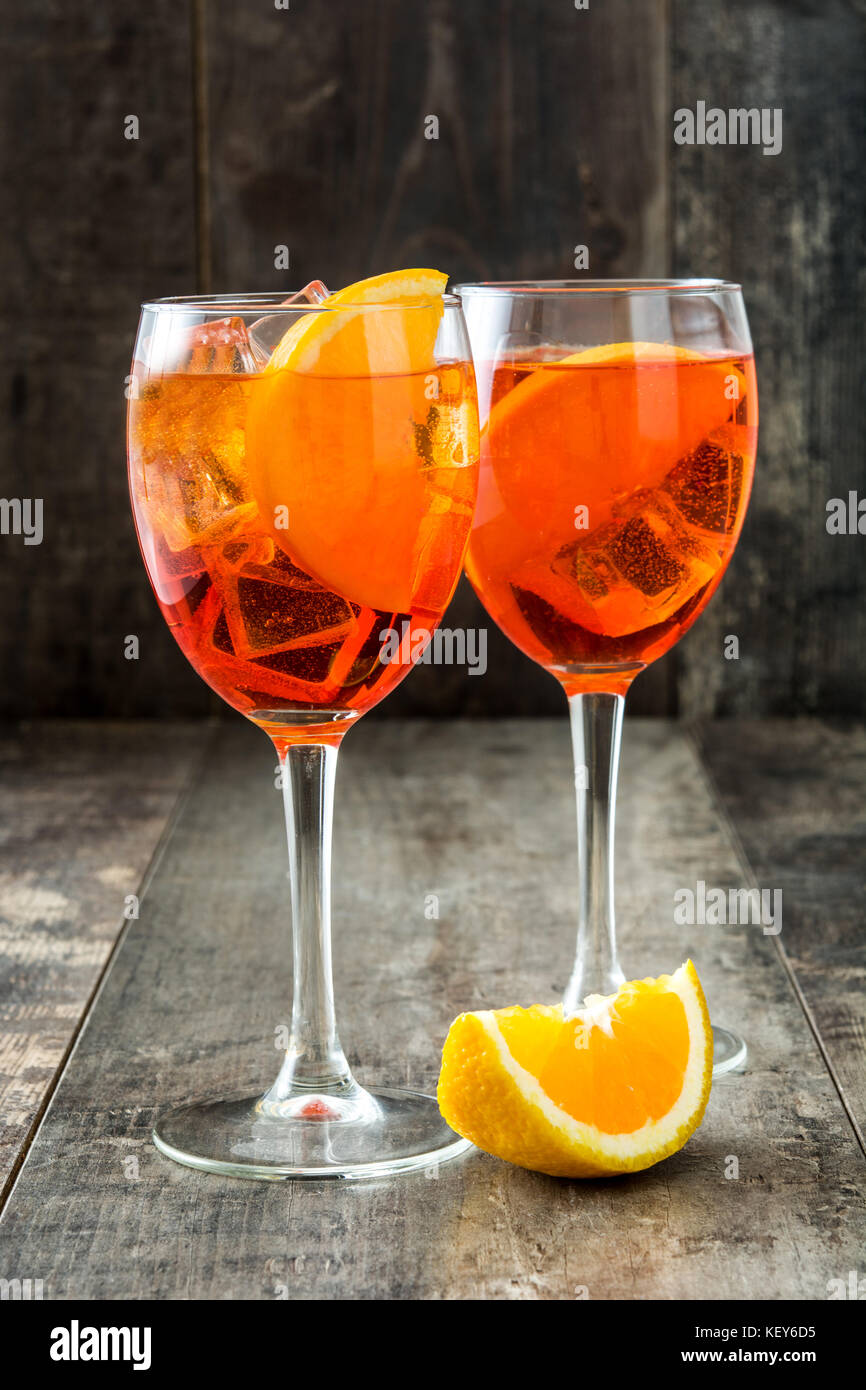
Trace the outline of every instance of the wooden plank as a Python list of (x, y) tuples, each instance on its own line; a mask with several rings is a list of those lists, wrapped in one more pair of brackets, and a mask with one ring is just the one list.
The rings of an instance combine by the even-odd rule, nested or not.
[[(672, 0), (673, 82), (670, 122), (674, 272), (679, 275), (718, 275), (742, 282), (756, 350), (761, 419), (755, 488), (739, 549), (721, 591), (680, 650), (680, 711), (691, 716), (862, 712), (862, 654), (866, 645), (866, 579), (859, 536), (826, 534), (826, 501), (864, 487), (863, 452), (866, 406), (859, 380), (863, 341), (866, 190), (862, 167), (866, 81), (866, 11), (848, 0), (807, 0), (781, 6), (774, 0)], [(766, 157), (756, 146), (673, 146), (673, 111), (700, 101), (722, 108), (783, 108), (783, 151)], [(739, 636), (740, 660), (724, 660), (725, 635)]]
[[(331, 0), (327, 7), (299, 0), (286, 10), (242, 0), (232, 5), (208, 7), (206, 35), (214, 289), (297, 287), (316, 277), (337, 286), (402, 265), (439, 265), (457, 279), (573, 277), (576, 245), (588, 246), (592, 276), (665, 274), (667, 264), (667, 77), (666, 0), (611, 0), (582, 12), (559, 0), (473, 6), (445, 0), (422, 4), (385, 0), (374, 6)], [(560, 690), (496, 631), (465, 582), (448, 612), (452, 626), (490, 626), (490, 671), (483, 682), (456, 668), (421, 670), (389, 699), (385, 714), (561, 714)], [(644, 676), (633, 695), (635, 712), (675, 712), (674, 658)], [(289, 269), (275, 269), (276, 247), (289, 248)], [(425, 139), (426, 117), (438, 118), (438, 139)]]
[[(200, 713), (209, 709), (209, 692), (192, 675), (161, 620), (137, 553), (127, 491), (124, 450), (125, 386), (142, 299), (195, 291), (194, 162), (190, 28), (187, 7), (163, 0), (139, 7), (94, 3), (90, 0), (41, 0), (25, 5), (3, 3), (0, 30), (0, 183), (7, 193), (0, 242), (4, 292), (0, 318), (0, 373), (5, 384), (0, 423), (3, 497), (43, 499), (43, 542), (26, 546), (21, 536), (3, 535), (0, 571), (0, 663), (16, 675), (0, 688), (0, 717)], [(123, 640), (130, 633), (140, 637), (142, 661), (125, 661)], [(129, 115), (139, 119), (138, 139), (125, 137)]]
[[(224, 728), (189, 799), (19, 1178), (0, 1229), (0, 1272), (44, 1278), (46, 1298), (262, 1299), (288, 1285), (290, 1298), (565, 1299), (586, 1287), (593, 1298), (824, 1299), (827, 1281), (856, 1268), (864, 1226), (855, 1184), (863, 1163), (848, 1121), (776, 951), (759, 930), (675, 926), (674, 891), (697, 880), (737, 886), (745, 874), (690, 740), (674, 724), (627, 721), (619, 830), (621, 952), (630, 974), (656, 973), (695, 956), (716, 1018), (746, 1031), (751, 1048), (748, 1073), (716, 1083), (705, 1124), (682, 1153), (653, 1171), (620, 1181), (571, 1183), (523, 1172), (476, 1152), (436, 1172), (369, 1184), (257, 1184), (196, 1174), (160, 1159), (147, 1136), (157, 1106), (270, 1079), (275, 1067), (274, 1028), (288, 1019), (285, 855), (272, 755), (259, 735), (239, 723)], [(567, 726), (563, 721), (369, 723), (347, 739), (340, 776), (336, 833), (335, 954), (342, 1037), (363, 1080), (433, 1086), (446, 1024), (460, 1009), (555, 998), (568, 976), (574, 929), (574, 820)], [(439, 920), (424, 918), (425, 894), (440, 895)], [(731, 1154), (739, 1160), (739, 1178), (725, 1177)]]
[(92, 993), (125, 921), (126, 895), (136, 893), (196, 755), (200, 756), (209, 729), (202, 726), (52, 722), (5, 729), (0, 736), (0, 822), (5, 826), (0, 853), (0, 1190), (7, 1183), (64, 1059)]
[(725, 808), (737, 830), (758, 885), (782, 891), (783, 927), (776, 941), (808, 1007), (846, 1103), (863, 1139), (866, 1127), (866, 962), (863, 946), (863, 870), (866, 863), (866, 730), (860, 725), (844, 727), (811, 721), (737, 721), (735, 738), (730, 738), (730, 725), (718, 721), (698, 727), (700, 746)]
[[(526, 7), (504, 0), (487, 8), (440, 0), (420, 5), (388, 0), (372, 8), (335, 0), (327, 8), (301, 0), (285, 10), (243, 0), (232, 6), (209, 6), (206, 35), (211, 141), (211, 195), (215, 289), (280, 288), (320, 277), (336, 286), (403, 264), (442, 264), (454, 278), (556, 277), (574, 273), (574, 244), (588, 244), (592, 275), (659, 273), (666, 252), (667, 56), (663, 0), (650, 0), (638, 10), (626, 0), (614, 0), (585, 12), (548, 0)], [(275, 246), (289, 248), (290, 268), (275, 269)], [(425, 138), (425, 119), (438, 118), (438, 138)]]

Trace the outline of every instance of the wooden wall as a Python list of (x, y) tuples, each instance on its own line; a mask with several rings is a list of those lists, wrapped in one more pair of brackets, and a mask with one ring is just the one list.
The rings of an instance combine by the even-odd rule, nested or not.
[[(865, 486), (863, 459), (864, 6), (852, 0), (593, 0), (585, 12), (565, 0), (300, 0), (279, 11), (271, 0), (150, 0), (146, 6), (105, 0), (0, 0), (2, 231), (2, 496), (43, 497), (45, 534), (40, 547), (0, 536), (0, 591), (3, 715), (207, 713), (213, 699), (181, 658), (157, 612), (135, 546), (124, 477), (124, 384), (141, 299), (168, 293), (291, 288), (319, 276), (335, 286), (401, 264), (436, 264), (456, 277), (568, 277), (576, 243), (588, 244), (592, 275), (718, 274), (744, 283), (758, 356), (762, 422), (757, 482), (749, 518), (733, 567), (714, 603), (684, 642), (636, 683), (631, 708), (654, 714), (853, 712), (861, 707), (865, 636), (863, 537), (826, 535), (825, 500)], [(561, 693), (491, 626), (487, 677), (422, 667), (391, 698), (382, 713), (541, 713), (561, 710)], [(783, 153), (768, 158), (759, 149), (674, 145), (673, 111), (702, 99), (710, 105), (783, 107)], [(448, 620), (478, 626), (486, 618), (464, 584)], [(740, 661), (724, 660), (722, 638), (740, 636)], [(291, 271), (274, 270), (275, 245), (290, 247)], [(140, 636), (140, 660), (124, 660), (124, 636)], [(424, 139), (424, 116), (439, 116), (439, 140)], [(124, 119), (138, 116), (139, 140), (124, 139)]]

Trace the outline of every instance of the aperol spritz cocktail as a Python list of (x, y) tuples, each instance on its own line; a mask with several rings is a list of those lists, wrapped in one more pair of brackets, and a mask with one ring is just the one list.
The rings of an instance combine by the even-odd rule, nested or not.
[(470, 579), (495, 621), (527, 654), (560, 678), (566, 690), (625, 689), (640, 669), (670, 648), (705, 607), (721, 578), (735, 546), (747, 507), (756, 447), (757, 403), (753, 357), (749, 354), (698, 354), (660, 344), (642, 343), (592, 349), (553, 360), (531, 354), (478, 364), (480, 390), (490, 409), (482, 436), (482, 467), (477, 519), (466, 564)]
[(142, 553), (162, 614), (191, 665), (221, 697), (269, 734), (279, 758), (289, 848), (294, 981), (291, 1031), (279, 1074), (267, 1093), (193, 1103), (160, 1116), (153, 1139), (165, 1155), (195, 1167), (246, 1177), (361, 1176), (397, 1172), (454, 1156), (468, 1146), (443, 1121), (433, 1096), (404, 1088), (362, 1087), (349, 1068), (337, 1031), (332, 984), (330, 926), (330, 850), (337, 749), (347, 729), (401, 680), (423, 651), (458, 582), (478, 484), (478, 424), (474, 372), (459, 300), (444, 294), (446, 276), (423, 268), (375, 277), (332, 295), (317, 281), (286, 303), (276, 296), (158, 301), (143, 307), (129, 394), (128, 449), (132, 503)]
[[(236, 350), (244, 325), (229, 321), (193, 331), (201, 370), (141, 375), (129, 412), (129, 454), (133, 504), (141, 547), (162, 613), (191, 665), (224, 700), (275, 735), (297, 736), (298, 715), (312, 738), (320, 720), (345, 726), (384, 697), (408, 672), (406, 663), (381, 659), (391, 632), (407, 633), (416, 652), (444, 613), (457, 579), (471, 521), (477, 478), (474, 384), (467, 363), (446, 362), (408, 373), (333, 376), (290, 372), (277, 382), (265, 372), (245, 372)], [(226, 335), (225, 350), (207, 355), (207, 341)]]
[[(703, 610), (723, 577), (740, 533), (751, 488), (757, 440), (757, 391), (751, 343), (740, 287), (720, 281), (574, 282), (476, 284), (460, 286), (478, 374), (481, 430), (481, 477), (466, 570), (483, 604), (513, 642), (560, 681), (569, 699), (577, 797), (579, 887), (577, 952), (563, 1004), (571, 1014), (588, 994), (613, 994), (625, 980), (616, 952), (613, 894), (614, 809), (624, 696), (635, 677), (679, 640)], [(715, 1069), (726, 1070), (742, 1064), (746, 1046), (732, 1032), (714, 1029)]]

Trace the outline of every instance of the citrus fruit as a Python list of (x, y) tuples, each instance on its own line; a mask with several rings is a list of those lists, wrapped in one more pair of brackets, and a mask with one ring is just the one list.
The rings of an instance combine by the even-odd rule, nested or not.
[(392, 613), (409, 613), (416, 583), (423, 524), (432, 503), (424, 466), (437, 463), (435, 432), (439, 386), (434, 347), (442, 315), (446, 274), (417, 268), (374, 277), (330, 295), (318, 311), (297, 318), (276, 348), (265, 371), (253, 381), (247, 428), (247, 462), (255, 500), (276, 541), (298, 565), (325, 586), (357, 604)]
[(649, 1167), (683, 1147), (703, 1118), (712, 1082), (712, 1033), (704, 995), (695, 967), (689, 960), (673, 974), (626, 983), (614, 996), (589, 996), (579, 1014), (564, 1020), (561, 1006), (516, 1007), (462, 1014), (452, 1025), (445, 1043), (438, 1093), (440, 1111), (452, 1128), (483, 1150), (518, 1165), (557, 1176), (590, 1177), (634, 1172)]
[[(433, 269), (410, 269), (385, 273), (355, 283), (328, 296), (320, 307), (342, 313), (309, 313), (292, 324), (273, 353), (266, 369), (269, 373), (289, 367), (294, 370), (339, 375), (371, 372), (402, 372), (432, 368), (434, 344), (443, 308), (442, 299), (448, 276)], [(388, 305), (399, 310), (382, 315), (368, 310)], [(399, 306), (414, 308), (412, 314), (400, 314)]]
[[(617, 501), (642, 489), (657, 489), (681, 455), (697, 447), (707, 434), (726, 423), (732, 413), (731, 360), (716, 360), (699, 352), (664, 343), (626, 342), (593, 347), (550, 362), (525, 362), (529, 374), (493, 405), (482, 433), (482, 457), (490, 459), (492, 475), (479, 494), (478, 523), (494, 515), (496, 551), (511, 571), (535, 555), (548, 556), (575, 539), (575, 508), (586, 507), (590, 532), (610, 521)], [(496, 364), (504, 374), (524, 363)], [(745, 377), (738, 373), (740, 394), (745, 391)], [(692, 368), (687, 384), (681, 372)], [(624, 394), (624, 381), (632, 387), (629, 395)]]

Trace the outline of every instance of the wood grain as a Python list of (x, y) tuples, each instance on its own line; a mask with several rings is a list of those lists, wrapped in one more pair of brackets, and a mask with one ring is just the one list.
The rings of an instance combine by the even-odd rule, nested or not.
[(18, 1156), (48, 1096), (92, 994), (125, 921), (126, 895), (136, 894), (195, 758), (201, 755), (209, 730), (206, 725), (174, 726), (51, 723), (4, 730), (0, 742), (0, 932), (0, 1190), (15, 1171)]
[[(618, 0), (583, 13), (552, 0), (525, 7), (507, 0), (469, 7), (450, 0), (410, 3), (388, 0), (372, 8), (335, 0), (327, 5), (298, 0), (286, 11), (242, 0), (235, 5), (209, 7), (207, 41), (215, 289), (232, 290), (247, 282), (274, 289), (320, 277), (336, 286), (404, 264), (439, 264), (455, 279), (523, 275), (544, 278), (573, 274), (575, 242), (588, 244), (593, 275), (658, 273), (658, 255), (666, 240), (666, 50), (663, 0), (636, 7)], [(290, 248), (290, 269), (275, 270), (274, 249), (280, 243)], [(437, 138), (425, 138), (427, 117), (438, 119)]]
[[(673, 892), (697, 880), (733, 887), (749, 878), (692, 743), (676, 724), (627, 720), (619, 822), (618, 890), (622, 956), (629, 974), (654, 973), (695, 957), (716, 1019), (744, 1029), (751, 1047), (748, 1072), (716, 1083), (705, 1123), (684, 1151), (659, 1168), (623, 1181), (568, 1183), (517, 1170), (477, 1153), (432, 1173), (367, 1184), (257, 1184), (196, 1174), (159, 1159), (147, 1136), (156, 1108), (192, 1096), (268, 1081), (275, 1068), (274, 1028), (288, 1018), (285, 858), (272, 755), (259, 734), (239, 724), (224, 727), (186, 805), (21, 1173), (0, 1229), (0, 1272), (45, 1279), (45, 1297), (196, 1299), (574, 1299), (585, 1288), (591, 1298), (824, 1299), (828, 1281), (856, 1268), (862, 1239), (861, 1152), (786, 972), (770, 940), (753, 928), (676, 927)], [(465, 1008), (554, 999), (568, 976), (574, 929), (573, 801), (566, 721), (372, 723), (353, 732), (343, 748), (336, 823), (335, 954), (341, 1033), (362, 1080), (433, 1086), (439, 1045), (452, 1015)], [(439, 920), (424, 918), (425, 894), (440, 894)], [(740, 1177), (726, 1178), (734, 1155)]]
[(698, 729), (701, 752), (760, 886), (782, 891), (783, 927), (776, 941), (786, 964), (793, 973), (863, 1144), (866, 1127), (866, 958), (864, 951), (863, 879), (866, 862), (866, 732), (861, 725), (841, 727), (815, 720), (736, 721), (736, 738), (729, 738), (728, 726), (718, 721)]
[[(5, 4), (0, 15), (0, 181), (7, 193), (0, 239), (4, 292), (0, 318), (0, 374), (4, 383), (0, 421), (1, 496), (43, 499), (44, 535), (41, 545), (24, 545), (22, 536), (0, 535), (0, 656), (4, 670), (15, 673), (0, 688), (0, 717), (205, 713), (211, 697), (190, 672), (159, 615), (137, 552), (127, 493), (125, 455), (125, 388), (142, 299), (196, 290), (191, 54), (187, 8), (165, 0), (139, 7), (71, 0), (35, 0), (27, 5)], [(140, 637), (141, 661), (123, 659), (127, 634)], [(139, 121), (138, 139), (124, 138), (129, 115)]]
[[(783, 152), (767, 157), (756, 146), (673, 146), (670, 164), (675, 275), (717, 275), (742, 282), (755, 345), (761, 418), (755, 487), (739, 548), (720, 592), (680, 650), (680, 711), (689, 715), (862, 714), (866, 610), (861, 536), (826, 534), (827, 500), (866, 490), (863, 439), (866, 428), (866, 403), (858, 378), (864, 350), (863, 274), (866, 183), (859, 168), (866, 130), (866, 10), (849, 0), (799, 0), (796, 5), (767, 0), (672, 0), (671, 133), (674, 110), (705, 100), (708, 106), (783, 108)], [(723, 659), (725, 635), (739, 636), (739, 661)]]

